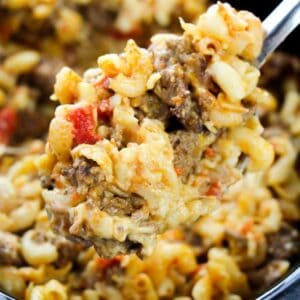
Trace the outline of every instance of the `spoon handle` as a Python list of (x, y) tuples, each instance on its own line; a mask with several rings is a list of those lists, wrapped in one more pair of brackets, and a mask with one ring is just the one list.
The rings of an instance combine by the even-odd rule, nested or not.
[(284, 40), (300, 23), (300, 0), (283, 0), (272, 12), (263, 22), (263, 26), (266, 36), (263, 45), (262, 51), (260, 55), (257, 59), (256, 64), (259, 67), (261, 67), (265, 61), (268, 55), (272, 53)]

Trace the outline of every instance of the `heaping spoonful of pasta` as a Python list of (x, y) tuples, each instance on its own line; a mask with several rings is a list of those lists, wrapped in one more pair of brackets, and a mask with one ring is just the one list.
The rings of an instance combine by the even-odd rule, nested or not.
[(196, 24), (181, 22), (183, 35), (159, 34), (154, 36), (148, 49), (139, 48), (133, 40), (129, 40), (123, 53), (102, 55), (98, 60), (98, 68), (88, 69), (82, 77), (68, 68), (63, 68), (57, 76), (53, 98), (61, 102), (50, 125), (46, 154), (38, 161), (42, 174), (43, 195), (52, 224), (56, 231), (87, 246), (94, 245), (99, 254), (106, 257), (133, 252), (143, 255), (149, 255), (153, 249), (156, 236), (167, 229), (192, 222), (213, 210), (228, 187), (240, 179), (244, 172), (264, 170), (271, 165), (274, 155), (273, 147), (261, 136), (263, 129), (255, 113), (256, 105), (266, 98), (265, 93), (257, 87), (260, 71), (251, 64), (261, 53), (264, 35), (261, 21), (248, 11), (237, 11), (228, 4), (219, 3), (210, 7), (207, 12), (200, 16)]

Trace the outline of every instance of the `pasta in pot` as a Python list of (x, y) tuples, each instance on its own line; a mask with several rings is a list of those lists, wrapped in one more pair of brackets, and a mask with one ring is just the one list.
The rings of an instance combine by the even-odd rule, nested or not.
[[(114, 1), (75, 0), (69, 1), (14, 1), (1, 1), (0, 8), (0, 239), (0, 289), (18, 299), (69, 299), (73, 300), (100, 299), (166, 299), (185, 300), (250, 299), (272, 284), (288, 270), (293, 258), (300, 253), (299, 231), (294, 225), (300, 219), (299, 200), (299, 133), (297, 120), (299, 116), (299, 59), (276, 53), (261, 71), (263, 76), (249, 63), (260, 51), (262, 36), (260, 21), (248, 12), (239, 12), (224, 4), (213, 5), (205, 15), (198, 16), (205, 6), (204, 1)], [(46, 127), (35, 117), (40, 114), (44, 121), (52, 116), (51, 105), (46, 100), (53, 87), (53, 75), (66, 58), (75, 69), (64, 68), (58, 74), (52, 99), (60, 102), (51, 124), (47, 145), (41, 140), (32, 140), (46, 133)], [(137, 43), (130, 41), (122, 54), (110, 54), (99, 57), (98, 66), (79, 74), (86, 65), (91, 66), (98, 54), (120, 51), (128, 37), (137, 37)], [(147, 50), (136, 46), (148, 44), (147, 36), (163, 27), (172, 33), (155, 34)], [(183, 34), (178, 36), (175, 18), (182, 15)], [(58, 61), (58, 67), (48, 63), (50, 56)], [(26, 123), (39, 130), (25, 132)], [(104, 28), (106, 23), (114, 27)]]

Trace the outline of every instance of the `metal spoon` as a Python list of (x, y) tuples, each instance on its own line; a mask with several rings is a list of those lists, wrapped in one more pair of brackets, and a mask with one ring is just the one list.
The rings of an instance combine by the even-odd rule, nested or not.
[[(283, 0), (272, 12), (263, 22), (263, 26), (266, 36), (263, 45), (262, 51), (255, 63), (256, 67), (261, 67), (264, 63), (266, 59), (285, 39), (300, 23), (300, 0)], [(299, 41), (295, 41), (296, 43)]]

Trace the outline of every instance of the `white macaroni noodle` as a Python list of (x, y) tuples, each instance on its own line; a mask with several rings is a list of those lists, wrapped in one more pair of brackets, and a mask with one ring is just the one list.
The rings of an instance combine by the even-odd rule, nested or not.
[[(70, 299), (75, 300), (116, 299), (233, 300), (254, 298), (285, 274), (300, 251), (300, 235), (297, 226), (300, 220), (299, 125), (300, 109), (299, 58), (276, 52), (259, 72), (250, 62), (260, 53), (263, 36), (260, 20), (247, 11), (237, 11), (227, 4), (214, 4), (203, 14), (209, 4), (204, 0), (168, 0), (164, 1), (96, 0), (2, 0), (0, 4), (0, 290), (20, 300)], [(118, 54), (130, 37), (123, 53)], [(184, 33), (179, 35), (179, 22)]]

